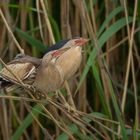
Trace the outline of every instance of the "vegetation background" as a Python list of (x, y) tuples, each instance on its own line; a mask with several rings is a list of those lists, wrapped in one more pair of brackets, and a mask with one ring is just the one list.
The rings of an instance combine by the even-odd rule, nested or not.
[[(127, 140), (136, 140), (140, 139), (140, 47), (140, 0), (127, 0), (129, 1), (121, 0), (0, 0), (0, 58), (6, 63), (14, 58), (17, 53), (23, 53), (41, 58), (47, 48), (60, 40), (79, 36), (91, 39), (87, 45), (88, 46), (83, 47), (83, 60), (80, 68), (77, 74), (72, 78), (73, 82), (69, 83), (66, 88), (60, 90), (61, 94), (58, 95), (58, 99), (51, 97), (46, 100), (39, 101), (33, 98), (26, 96), (25, 91), (21, 91), (17, 90), (11, 93), (6, 93), (0, 90), (0, 139), (3, 140), (54, 140), (52, 139), (61, 140), (75, 139), (84, 140), (103, 140), (101, 139), (110, 140), (120, 139)], [(67, 96), (68, 94), (70, 98), (70, 102)], [(2, 69), (2, 63), (0, 66)]]

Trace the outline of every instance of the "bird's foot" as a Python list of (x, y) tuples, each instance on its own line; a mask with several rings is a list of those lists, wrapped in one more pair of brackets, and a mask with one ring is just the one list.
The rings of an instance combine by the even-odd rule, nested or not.
[(36, 90), (34, 86), (26, 84), (24, 84), (25, 88), (33, 92), (34, 94), (36, 91)]
[(69, 112), (75, 112), (77, 110), (75, 109), (67, 103), (64, 104), (66, 105), (64, 105), (68, 111)]
[(65, 108), (69, 111), (68, 112), (73, 114), (74, 115), (79, 116), (78, 112), (77, 112), (76, 108), (73, 107), (67, 103), (64, 104)]
[(42, 99), (46, 99), (46, 95), (45, 94), (40, 92), (36, 92), (34, 95), (36, 99), (41, 100)]
[(56, 92), (55, 91), (54, 98), (58, 99), (59, 98), (59, 94), (60, 93)]

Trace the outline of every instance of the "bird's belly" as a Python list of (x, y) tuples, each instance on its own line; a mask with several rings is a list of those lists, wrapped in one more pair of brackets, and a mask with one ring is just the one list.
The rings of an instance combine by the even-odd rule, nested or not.
[(73, 76), (78, 69), (81, 63), (82, 57), (81, 48), (73, 48), (67, 51), (57, 60), (56, 65), (61, 72), (62, 73), (63, 73), (65, 81), (66, 80), (67, 80)]
[(53, 92), (60, 88), (62, 85), (64, 81), (63, 78), (57, 69), (54, 65), (50, 65), (45, 68), (42, 68), (41, 71), (38, 71), (36, 77), (34, 84), (34, 87), (38, 90), (44, 93)]

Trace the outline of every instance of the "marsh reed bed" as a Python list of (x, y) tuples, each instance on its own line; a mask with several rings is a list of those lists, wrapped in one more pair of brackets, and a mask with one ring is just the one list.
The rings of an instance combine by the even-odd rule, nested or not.
[[(81, 36), (90, 39), (89, 43), (83, 47), (83, 58), (82, 63), (77, 73), (72, 78), (68, 84), (57, 92), (57, 96), (52, 93), (49, 94), (47, 99), (38, 100), (31, 96), (28, 96), (27, 91), (17, 89), (13, 92), (7, 93), (3, 90), (0, 91), (0, 139), (3, 140), (51, 140), (65, 140), (69, 139), (76, 140), (98, 140), (96, 139), (113, 140), (119, 139), (126, 140), (136, 140), (140, 139), (140, 64), (140, 51), (139, 47), (140, 43), (140, 1), (110, 0), (37, 0), (22, 0), (18, 1), (14, 0), (0, 0), (0, 58), (6, 63), (14, 58), (17, 53), (22, 53), (41, 58), (48, 47), (57, 42), (64, 39)], [(3, 64), (0, 64), (0, 68), (2, 68)], [(71, 97), (71, 101), (67, 95)]]

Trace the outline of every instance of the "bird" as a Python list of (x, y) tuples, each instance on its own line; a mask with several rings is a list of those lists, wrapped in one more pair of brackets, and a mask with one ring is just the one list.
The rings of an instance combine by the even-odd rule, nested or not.
[(78, 69), (81, 63), (82, 59), (82, 48), (80, 47), (90, 40), (80, 37), (79, 38), (75, 38), (64, 40), (61, 41), (52, 46), (52, 49), (51, 46), (48, 52), (43, 56), (42, 61), (37, 71), (36, 77), (34, 82), (33, 85), (36, 89), (37, 90), (44, 93), (53, 92), (61, 88), (66, 80), (70, 79), (76, 72)]
[(58, 50), (53, 50), (55, 51), (51, 51), (46, 54), (45, 57), (42, 58), (42, 61), (37, 71), (35, 80), (33, 84), (33, 87), (38, 91), (44, 93), (44, 92), (46, 93), (54, 91), (57, 89), (58, 89), (62, 86), (63, 82), (64, 81), (60, 71), (59, 70), (55, 65), (56, 62), (58, 58), (61, 54)]
[(16, 84), (17, 85), (21, 85), (20, 81), (27, 85), (32, 85), (32, 87), (38, 90), (46, 93), (51, 92), (53, 92), (62, 87), (64, 82), (73, 76), (78, 69), (80, 65), (82, 58), (82, 50), (81, 46), (88, 42), (88, 39), (78, 37), (75, 38), (63, 40), (53, 45), (46, 50), (46, 54), (44, 55), (42, 59), (41, 59), (27, 55), (19, 54), (10, 62), (0, 71), (0, 89)]
[(36, 70), (39, 65), (40, 65), (41, 61), (41, 59), (34, 57), (28, 56), (30, 55), (21, 54), (17, 54), (15, 58), (13, 60), (6, 64), (6, 68), (5, 66), (0, 72), (0, 89), (7, 88), (12, 86), (16, 84), (16, 85), (20, 85), (21, 83), (22, 82), (26, 84), (32, 84), (33, 80), (35, 77)]

